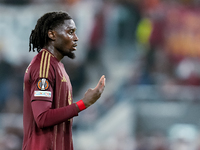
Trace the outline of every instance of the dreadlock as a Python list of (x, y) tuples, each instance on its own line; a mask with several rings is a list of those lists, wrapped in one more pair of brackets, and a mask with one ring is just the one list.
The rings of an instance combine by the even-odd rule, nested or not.
[(50, 12), (45, 14), (40, 18), (39, 18), (36, 25), (34, 31), (33, 29), (30, 35), (29, 42), (29, 51), (33, 50), (33, 52), (35, 52), (35, 48), (39, 53), (41, 49), (47, 44), (49, 39), (48, 35), (48, 31), (51, 30), (55, 29), (55, 28), (64, 23), (65, 20), (72, 19), (72, 18), (68, 13), (64, 12)]

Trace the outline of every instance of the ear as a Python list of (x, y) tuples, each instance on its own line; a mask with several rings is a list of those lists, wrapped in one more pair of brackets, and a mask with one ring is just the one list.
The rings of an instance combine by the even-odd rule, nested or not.
[(54, 41), (55, 39), (55, 31), (53, 30), (49, 30), (48, 33), (48, 37), (52, 40)]

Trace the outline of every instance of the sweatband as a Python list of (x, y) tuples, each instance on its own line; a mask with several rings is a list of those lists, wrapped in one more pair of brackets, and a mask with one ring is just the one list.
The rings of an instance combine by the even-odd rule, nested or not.
[(86, 110), (86, 107), (83, 101), (82, 100), (78, 100), (80, 101), (76, 102), (77, 106), (78, 106), (80, 111), (84, 110), (85, 108)]

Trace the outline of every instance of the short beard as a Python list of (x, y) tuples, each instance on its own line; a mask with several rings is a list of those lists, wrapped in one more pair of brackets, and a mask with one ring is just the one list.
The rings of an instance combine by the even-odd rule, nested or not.
[(68, 56), (69, 58), (74, 59), (76, 57), (74, 53), (72, 52), (68, 52), (70, 53), (67, 53), (63, 56)]
[(74, 53), (70, 51), (71, 52), (64, 52), (58, 49), (58, 50), (63, 56), (67, 56), (72, 59), (76, 58), (75, 57), (75, 54)]

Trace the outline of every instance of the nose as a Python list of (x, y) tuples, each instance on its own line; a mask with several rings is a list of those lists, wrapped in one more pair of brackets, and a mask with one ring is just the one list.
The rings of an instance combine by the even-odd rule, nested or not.
[(75, 33), (74, 40), (74, 41), (78, 41), (79, 39), (77, 35)]

